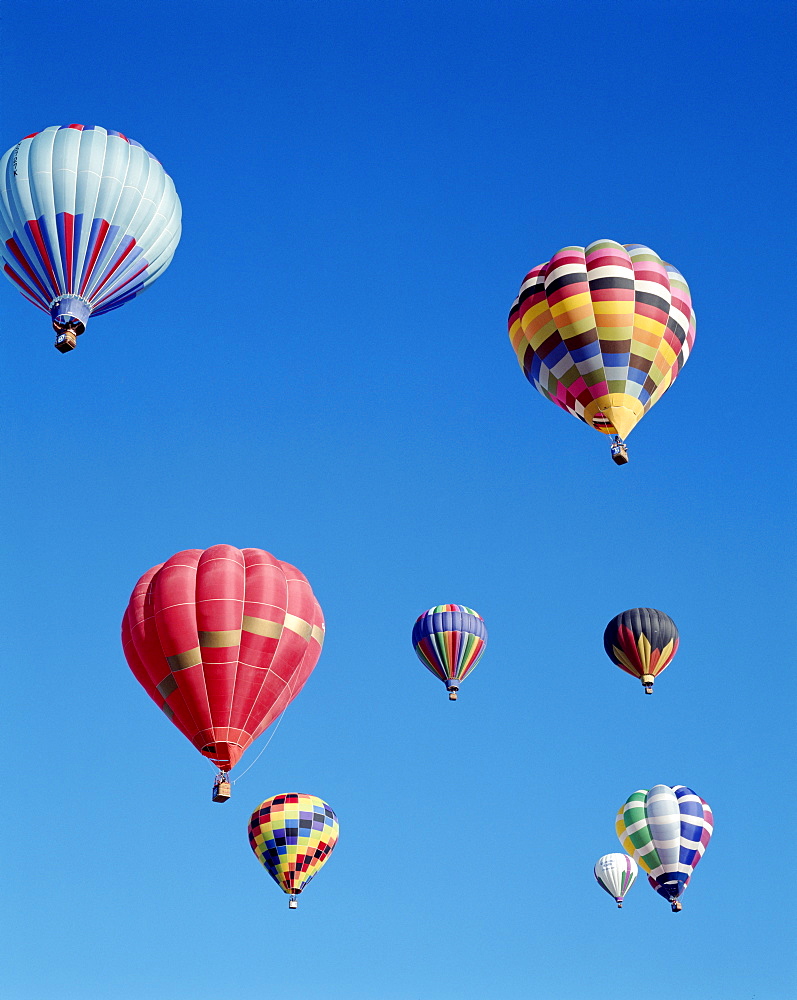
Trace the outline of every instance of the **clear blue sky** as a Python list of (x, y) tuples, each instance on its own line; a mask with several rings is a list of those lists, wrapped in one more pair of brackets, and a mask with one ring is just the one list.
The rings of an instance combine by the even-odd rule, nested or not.
[[(794, 280), (793, 5), (789, 3), (422, 3), (45, 3), (4, 5), (2, 150), (49, 124), (97, 123), (140, 140), (172, 174), (184, 207), (184, 234), (171, 268), (139, 299), (92, 323), (72, 355), (54, 352), (49, 322), (7, 284), (0, 288), (4, 390), (0, 401), (5, 789), (2, 827), (4, 994), (10, 1000), (223, 1000), (260, 993), (309, 1000), (606, 1000), (630, 990), (648, 1000), (785, 1000), (791, 995), (794, 675), (793, 392)], [(212, 769), (164, 719), (130, 675), (119, 644), (119, 620), (138, 575), (179, 549), (220, 543), (262, 547), (305, 571), (327, 616), (327, 642), (317, 669), (266, 751), (223, 808), (208, 802)], [(561, 247), (606, 237), (650, 245), (688, 278), (699, 322), (694, 352), (676, 385), (630, 436), (631, 464), (615, 468), (605, 439), (550, 405), (523, 380), (506, 334), (506, 315), (524, 274)], [(620, 912), (592, 881), (595, 859), (618, 848), (613, 816), (631, 791), (658, 783), (690, 785), (713, 806), (717, 830), (677, 915), (641, 880)], [(294, 913), (248, 849), (246, 819), (263, 797), (293, 789), (323, 796), (341, 817), (340, 845)], [(464, 602), (486, 618), (488, 650), (454, 706), (411, 651), (414, 617), (437, 602)], [(604, 656), (601, 633), (614, 614), (637, 605), (662, 608), (679, 624), (683, 646), (651, 698)]]

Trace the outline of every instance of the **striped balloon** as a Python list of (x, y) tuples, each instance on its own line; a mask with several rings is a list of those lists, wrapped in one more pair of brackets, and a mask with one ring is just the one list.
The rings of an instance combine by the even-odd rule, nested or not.
[(594, 867), (594, 875), (599, 885), (614, 898), (619, 908), (622, 908), (624, 897), (635, 881), (638, 873), (638, 868), (635, 862), (625, 854), (613, 853), (601, 857)]
[(11, 148), (0, 161), (0, 242), (5, 274), (29, 301), (50, 315), (57, 334), (82, 334), (90, 316), (105, 313), (129, 301), (155, 280), (170, 263), (181, 234), (181, 206), (173, 182), (156, 159), (135, 141), (118, 132), (77, 124), (51, 127), (28, 136)]
[(289, 907), (296, 908), (296, 898), (327, 861), (338, 840), (339, 826), (337, 818), (331, 807), (317, 796), (301, 793), (288, 793), (274, 796), (261, 803), (251, 816), (248, 831), (250, 845), (257, 858), (272, 878), (290, 898)]
[(687, 360), (695, 338), (695, 320), (688, 286), (680, 273), (649, 248), (638, 244), (622, 245), (610, 240), (600, 240), (585, 247), (568, 246), (528, 273), (509, 314), (510, 337), (523, 373), (542, 395), (602, 433), (626, 437), (640, 419), (669, 388)]
[(707, 803), (686, 786), (657, 785), (649, 790), (639, 790), (630, 796), (617, 815), (616, 830), (622, 846), (647, 872), (651, 886), (671, 904), (674, 913), (682, 908), (679, 900), (713, 833), (713, 815)]
[(436, 676), (446, 684), (450, 700), (456, 700), (460, 682), (474, 669), (484, 650), (487, 639), (487, 631), (483, 620), (477, 612), (462, 605), (450, 604), (432, 607), (418, 617), (413, 628), (412, 643), (421, 662)]
[(663, 612), (650, 608), (634, 608), (617, 615), (607, 626), (604, 633), (604, 648), (610, 659), (625, 672), (640, 679), (647, 694), (651, 694), (655, 678), (670, 664), (679, 647), (679, 632), (673, 620)]

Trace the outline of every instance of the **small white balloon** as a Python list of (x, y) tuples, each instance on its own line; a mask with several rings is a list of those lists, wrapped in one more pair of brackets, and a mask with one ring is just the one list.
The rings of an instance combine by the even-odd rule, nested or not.
[(636, 879), (638, 872), (637, 863), (627, 855), (619, 853), (613, 853), (602, 856), (594, 866), (594, 875), (599, 885), (616, 900), (618, 908), (622, 908), (624, 897)]

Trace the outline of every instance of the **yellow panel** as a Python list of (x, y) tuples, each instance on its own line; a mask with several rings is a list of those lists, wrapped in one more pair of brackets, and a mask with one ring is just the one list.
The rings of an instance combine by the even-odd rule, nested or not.
[(639, 314), (635, 314), (634, 319), (635, 326), (659, 337), (663, 335), (665, 327), (660, 321)]
[(601, 412), (611, 421), (612, 427), (607, 428), (595, 427), (595, 429), (607, 434), (619, 434), (621, 438), (626, 438), (645, 411), (643, 405), (637, 398), (621, 393), (611, 393), (597, 399), (585, 407), (584, 418), (593, 427), (592, 421), (597, 412)]
[(574, 294), (561, 300), (557, 303), (550, 307), (551, 314), (556, 317), (565, 313), (586, 305), (591, 307), (591, 299), (588, 291)]
[(170, 656), (166, 658), (171, 671), (177, 671), (201, 664), (202, 660), (199, 646), (188, 651)]
[(626, 315), (630, 318), (634, 316), (633, 301), (599, 301), (593, 302), (593, 310), (596, 315), (603, 314), (622, 314)]
[(312, 633), (312, 628), (311, 624), (291, 614), (286, 614), (284, 626), (299, 635), (305, 639), (309, 639)]
[(198, 632), (201, 648), (225, 648), (240, 645), (241, 629), (235, 630), (203, 631)]
[(665, 363), (665, 368), (671, 368), (674, 364), (677, 358), (677, 354), (666, 341), (662, 341), (659, 350), (661, 356)]
[(279, 638), (282, 631), (282, 625), (277, 622), (247, 615), (244, 615), (242, 625), (243, 630), (258, 635), (273, 638)]

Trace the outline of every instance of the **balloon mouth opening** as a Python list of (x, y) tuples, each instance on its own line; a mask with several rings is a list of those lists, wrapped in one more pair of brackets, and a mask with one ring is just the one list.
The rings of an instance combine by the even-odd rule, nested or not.
[(459, 687), (458, 681), (454, 679), (448, 679), (446, 682), (446, 687), (448, 691), (449, 700), (456, 701)]
[(201, 754), (212, 761), (221, 771), (229, 772), (239, 759), (243, 752), (243, 748), (237, 744), (223, 743), (211, 743), (198, 748)]
[(61, 313), (58, 318), (53, 320), (52, 324), (54, 331), (58, 334), (67, 333), (71, 332), (79, 336), (85, 332), (85, 324), (73, 317)]
[(68, 295), (57, 298), (50, 306), (50, 312), (54, 331), (58, 334), (71, 332), (79, 336), (84, 332), (91, 312), (91, 307), (88, 301), (76, 295)]

